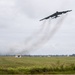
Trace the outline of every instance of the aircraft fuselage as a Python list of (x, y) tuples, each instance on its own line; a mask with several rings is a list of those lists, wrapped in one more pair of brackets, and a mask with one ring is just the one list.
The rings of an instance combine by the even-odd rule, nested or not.
[(64, 14), (73, 10), (68, 10), (66, 11), (58, 12), (58, 11), (51, 15), (40, 20), (40, 21), (51, 18), (57, 18), (59, 15)]

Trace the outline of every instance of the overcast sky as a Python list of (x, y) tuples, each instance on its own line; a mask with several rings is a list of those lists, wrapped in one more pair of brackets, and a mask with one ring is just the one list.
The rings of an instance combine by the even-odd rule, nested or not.
[[(33, 34), (38, 31), (39, 31), (40, 25), (43, 23), (39, 21), (40, 19), (52, 14), (53, 13), (55, 13), (57, 11), (61, 11), (70, 10), (71, 8), (72, 12), (68, 13), (67, 17), (64, 20), (61, 26), (51, 39), (44, 44), (43, 46), (38, 49), (32, 50), (30, 50), (29, 54), (43, 54), (41, 55), (46, 54), (44, 55), (49, 54), (74, 54), (75, 52), (75, 0), (0, 0), (0, 54), (15, 54), (19, 53), (19, 55), (21, 51), (25, 50), (26, 46), (25, 48), (25, 41), (28, 37), (32, 36), (34, 38)], [(57, 19), (52, 21), (52, 24), (54, 24), (56, 20), (59, 20)], [(27, 53), (27, 50), (26, 51)]]

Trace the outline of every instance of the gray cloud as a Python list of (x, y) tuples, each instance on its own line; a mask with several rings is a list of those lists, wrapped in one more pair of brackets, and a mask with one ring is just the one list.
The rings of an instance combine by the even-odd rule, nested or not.
[[(67, 17), (63, 23), (62, 26), (50, 41), (50, 42), (46, 43), (48, 44), (43, 51), (43, 53), (42, 52), (42, 50), (35, 51), (34, 54), (39, 54), (40, 51), (41, 51), (41, 55), (42, 54), (45, 54), (47, 49), (48, 49), (47, 53), (51, 53), (55, 52), (59, 54), (60, 53), (61, 54), (67, 52), (67, 54), (73, 53), (73, 51), (75, 48), (75, 42), (74, 44), (75, 38), (74, 39), (75, 35), (74, 37), (75, 31), (75, 20), (74, 22), (75, 18), (74, 16), (75, 14), (75, 10), (74, 5), (75, 7), (75, 1), (73, 0), (60, 0), (62, 1), (58, 0), (0, 0), (0, 54), (5, 54), (12, 53), (13, 51), (13, 55), (15, 53), (21, 52), (24, 48), (25, 45), (24, 44), (25, 39), (29, 36), (32, 36), (33, 33), (37, 31), (38, 31), (39, 27), (40, 27), (41, 23), (37, 21), (37, 20), (53, 13), (58, 10), (60, 11), (68, 9), (72, 9), (73, 11), (70, 13), (69, 13)], [(63, 50), (61, 53), (61, 51), (59, 52), (59, 49)], [(53, 51), (49, 50), (52, 49)], [(51, 46), (51, 47), (49, 46), (50, 44)], [(71, 50), (72, 48), (72, 52)], [(54, 22), (55, 24), (55, 21)]]

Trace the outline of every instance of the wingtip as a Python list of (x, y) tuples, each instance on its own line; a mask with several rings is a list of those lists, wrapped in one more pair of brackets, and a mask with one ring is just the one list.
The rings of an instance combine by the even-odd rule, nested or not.
[(38, 21), (40, 21), (44, 20), (42, 19), (40, 20)]

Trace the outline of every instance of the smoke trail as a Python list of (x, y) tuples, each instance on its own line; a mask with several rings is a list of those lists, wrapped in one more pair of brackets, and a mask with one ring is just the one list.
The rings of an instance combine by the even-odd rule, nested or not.
[(52, 30), (51, 32), (50, 30), (50, 33), (46, 40), (48, 40), (53, 37), (53, 36), (55, 33), (59, 28), (62, 24), (64, 20), (67, 16), (67, 14), (65, 15), (63, 15), (55, 25), (55, 26)]
[(44, 25), (43, 24), (41, 29), (43, 30), (40, 32), (41, 33), (37, 35), (36, 33), (37, 37), (33, 36), (35, 37), (33, 38), (29, 41), (27, 42), (29, 43), (25, 43), (27, 47), (28, 47), (32, 46), (33, 48), (33, 45), (39, 41), (43, 36), (44, 39), (45, 35), (45, 34), (49, 27), (47, 26), (48, 24), (46, 26), (46, 22), (43, 23)]
[(52, 29), (53, 30), (51, 30), (47, 33), (47, 37), (46, 35), (43, 42), (42, 41), (43, 44), (47, 42), (49, 39), (50, 41), (50, 37), (51, 39), (55, 33), (62, 24), (62, 23), (64, 20), (66, 16), (66, 15), (62, 17), (61, 17), (57, 23), (56, 23)]
[[(30, 47), (26, 50), (30, 52), (31, 51), (35, 49), (37, 49), (43, 46), (46, 42), (52, 38), (55, 33), (62, 24), (62, 23), (64, 20), (66, 16), (62, 16), (64, 17), (61, 17), (57, 23), (56, 23), (54, 28), (53, 28), (51, 32), (50, 30), (50, 26), (49, 28), (50, 24), (49, 22), (47, 26), (47, 27), (44, 33), (45, 33), (44, 36), (43, 36), (36, 42), (30, 46)], [(24, 52), (24, 51), (23, 50), (23, 52)]]
[[(46, 25), (46, 27), (43, 33), (41, 34), (42, 36), (38, 40), (36, 43), (33, 44), (37, 46), (39, 44), (43, 43), (44, 39), (46, 38), (49, 32), (50, 29), (50, 23), (51, 23), (51, 20), (50, 23), (48, 22), (48, 24)], [(43, 34), (43, 35), (42, 35)]]
[[(30, 42), (30, 44), (28, 44), (28, 46), (26, 45), (25, 50), (22, 51), (21, 54), (24, 53), (25, 51), (29, 51), (29, 52), (32, 51), (33, 49), (38, 48), (40, 46), (40, 44), (42, 44), (47, 35), (48, 35), (50, 29), (50, 21), (46, 23), (49, 23), (43, 27), (45, 27), (45, 29), (44, 28), (39, 37), (39, 38), (35, 38), (35, 41), (32, 40), (32, 42)], [(45, 26), (46, 26), (46, 27)]]
[(30, 46), (31, 45), (32, 46), (36, 43), (42, 38), (40, 37), (44, 37), (42, 36), (46, 33), (43, 33), (49, 28), (45, 26), (47, 25), (43, 25), (43, 28), (41, 29), (43, 29), (41, 33), (40, 31), (40, 33), (37, 37), (33, 36), (36, 38), (32, 38), (30, 41), (29, 40), (27, 45)]
[[(52, 24), (50, 19), (47, 23), (45, 22), (43, 26), (42, 24), (43, 29), (42, 27), (41, 30), (39, 31), (41, 31), (38, 37), (35, 37), (34, 39), (32, 38), (29, 42), (28, 40), (28, 44), (24, 44), (26, 45), (22, 48), (21, 49), (17, 54), (30, 54), (28, 53), (34, 50), (34, 49), (38, 49), (44, 45), (44, 43), (45, 45), (47, 41), (48, 42), (53, 36), (58, 29), (62, 24), (62, 23), (64, 20), (66, 16), (65, 14), (64, 16), (60, 17), (56, 24), (55, 23), (54, 26), (53, 25), (53, 24)], [(52, 27), (53, 26), (53, 28), (51, 30), (51, 25)], [(16, 48), (13, 50), (16, 51)]]
[(40, 30), (38, 32), (34, 34), (33, 35), (32, 37), (28, 37), (25, 42), (24, 45), (25, 43), (25, 47), (26, 48), (22, 49), (22, 51), (18, 53), (24, 54), (22, 53), (26, 53), (31, 50), (34, 46), (34, 44), (38, 42), (39, 40), (39, 38), (40, 40), (42, 36), (43, 38), (44, 33), (48, 28), (46, 24), (46, 20), (44, 20), (42, 25), (41, 26)]
[(29, 42), (31, 41), (38, 37), (42, 32), (45, 27), (46, 20), (44, 20), (42, 25), (41, 26), (40, 30), (32, 35), (33, 36), (28, 37), (25, 41), (25, 44), (31, 43)]

